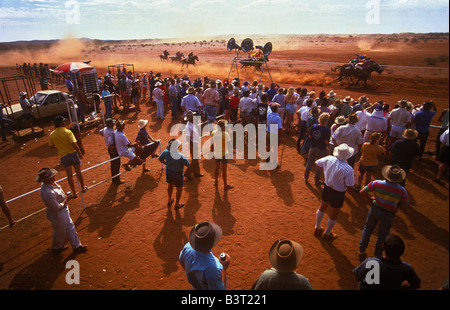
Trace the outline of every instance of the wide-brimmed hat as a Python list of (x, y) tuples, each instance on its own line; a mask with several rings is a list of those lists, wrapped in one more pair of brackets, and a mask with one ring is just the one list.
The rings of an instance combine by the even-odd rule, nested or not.
[(142, 119), (138, 121), (138, 128), (141, 129), (143, 128), (147, 125), (148, 121), (149, 120), (142, 120)]
[(19, 93), (19, 96), (22, 97), (26, 95), (27, 95), (27, 93), (23, 91)]
[(53, 177), (57, 174), (57, 170), (50, 168), (43, 168), (41, 169), (40, 169), (36, 178), (36, 182), (42, 182)]
[(348, 146), (348, 145), (344, 143), (334, 148), (333, 153), (334, 156), (338, 159), (343, 161), (348, 159), (353, 156), (355, 150), (354, 149), (354, 148)]
[(195, 88), (193, 87), (189, 87), (187, 90), (187, 94), (194, 94), (195, 92)]
[(343, 101), (343, 102), (348, 103), (353, 102), (353, 98), (350, 97), (352, 96), (348, 96), (344, 98)]
[(155, 87), (158, 87), (164, 85), (160, 82), (157, 82), (155, 85)]
[(205, 221), (207, 222), (202, 222), (194, 226), (190, 233), (189, 240), (191, 247), (195, 250), (200, 252), (204, 252), (208, 251), (214, 247), (219, 241), (222, 235), (222, 230), (217, 224)]
[(334, 101), (333, 105), (337, 107), (341, 106), (342, 105), (342, 101), (339, 99), (338, 99)]
[(358, 114), (357, 116), (356, 113), (353, 113), (349, 115), (347, 121), (351, 124), (356, 124), (359, 120)]
[(403, 99), (399, 101), (398, 102), (397, 104), (401, 107), (406, 108), (408, 105), (408, 101), (405, 99)]
[(388, 181), (394, 183), (400, 183), (404, 181), (406, 177), (406, 171), (401, 168), (397, 165), (385, 165), (381, 170), (381, 172), (384, 178)]
[(189, 110), (189, 112), (188, 110), (183, 118), (183, 122), (184, 120), (185, 122), (189, 120), (194, 116), (198, 114), (197, 113)]
[(340, 115), (336, 117), (335, 122), (338, 125), (342, 125), (346, 124), (347, 121), (344, 115)]
[(333, 90), (329, 92), (328, 96), (330, 97), (331, 96), (335, 96), (336, 94)]
[(272, 266), (280, 272), (291, 272), (297, 268), (301, 260), (303, 253), (303, 247), (299, 244), (293, 241), (286, 239), (279, 239), (272, 245), (269, 254), (269, 260)]
[(402, 133), (402, 137), (409, 140), (413, 140), (417, 139), (418, 135), (418, 131), (413, 129), (404, 129)]

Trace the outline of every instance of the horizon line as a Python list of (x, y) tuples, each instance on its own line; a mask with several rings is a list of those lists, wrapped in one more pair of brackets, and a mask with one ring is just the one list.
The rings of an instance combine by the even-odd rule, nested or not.
[(284, 33), (262, 34), (224, 34), (216, 35), (192, 36), (187, 36), (160, 38), (150, 38), (118, 39), (105, 39), (82, 37), (68, 37), (64, 38), (44, 39), (21, 40), (9, 41), (0, 41), (0, 43), (10, 43), (27, 42), (29, 43), (39, 41), (43, 42), (50, 41), (61, 41), (74, 39), (77, 40), (95, 41), (96, 40), (108, 42), (109, 41), (135, 41), (158, 40), (165, 41), (186, 39), (203, 38), (225, 37), (242, 36), (260, 36), (264, 37), (277, 36), (365, 36), (388, 35), (403, 35), (407, 34), (414, 35), (439, 34), (445, 34), (449, 35), (450, 32), (446, 31), (439, 32), (410, 32), (370, 33), (318, 33), (300, 34)]

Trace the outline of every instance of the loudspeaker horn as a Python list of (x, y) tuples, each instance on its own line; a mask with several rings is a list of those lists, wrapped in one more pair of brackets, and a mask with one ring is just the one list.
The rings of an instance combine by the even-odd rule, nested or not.
[(253, 42), (252, 39), (248, 38), (246, 40), (245, 38), (241, 45), (242, 50), (245, 52), (251, 52), (254, 48)]
[(231, 38), (228, 42), (227, 46), (227, 50), (230, 51), (235, 50), (233, 49), (242, 50), (240, 46), (236, 43), (234, 38)]
[(263, 49), (263, 53), (265, 57), (267, 57), (271, 54), (272, 50), (273, 47), (271, 42), (269, 42), (265, 44)]

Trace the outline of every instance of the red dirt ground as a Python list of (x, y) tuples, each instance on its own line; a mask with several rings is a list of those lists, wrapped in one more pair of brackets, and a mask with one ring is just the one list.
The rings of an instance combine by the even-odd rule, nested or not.
[[(320, 188), (302, 181), (306, 161), (295, 151), (296, 136), (288, 136), (281, 148), (281, 168), (273, 171), (259, 171), (258, 160), (231, 160), (228, 169), (230, 182), (236, 187), (225, 193), (220, 181), (218, 189), (213, 186), (214, 161), (201, 159), (201, 169), (206, 177), (185, 183), (182, 200), (187, 205), (178, 212), (166, 207), (166, 189), (165, 174), (157, 160), (149, 163), (150, 172), (142, 174), (139, 167), (123, 175), (124, 184), (118, 187), (105, 183), (90, 190), (82, 196), (87, 207), (84, 211), (80, 197), (70, 203), (70, 210), (82, 243), (88, 245), (88, 252), (75, 257), (69, 250), (54, 258), (50, 252), (52, 230), (44, 211), (21, 221), (13, 229), (7, 228), (0, 231), (0, 289), (109, 290), (183, 290), (191, 288), (178, 261), (178, 256), (194, 224), (206, 220), (213, 221), (223, 228), (223, 237), (213, 251), (216, 255), (223, 251), (229, 253), (232, 259), (228, 272), (228, 288), (232, 290), (247, 290), (269, 264), (267, 251), (277, 238), (291, 238), (304, 246), (304, 256), (297, 271), (309, 279), (314, 288), (321, 290), (353, 290), (358, 287), (351, 272), (358, 264), (357, 248), (369, 207), (367, 201), (351, 190), (347, 193), (344, 205), (334, 230), (340, 237), (332, 242), (313, 237), (316, 210), (320, 203)], [(392, 105), (404, 97), (416, 105), (432, 98), (438, 106), (438, 114), (449, 105), (448, 76), (448, 60), (431, 67), (422, 60), (429, 56), (448, 55), (448, 36), (417, 43), (387, 40), (377, 43), (375, 37), (287, 37), (275, 42), (269, 66), (274, 81), (284, 87), (292, 86), (327, 91), (333, 90), (343, 97), (349, 95), (356, 98), (366, 93), (372, 102), (381, 99)], [(405, 239), (406, 249), (403, 259), (411, 264), (422, 279), (422, 290), (437, 290), (449, 276), (449, 201), (448, 180), (441, 186), (432, 181), (437, 171), (437, 164), (432, 155), (426, 154), (423, 160), (414, 162), (406, 187), (410, 195), (411, 207), (397, 215), (392, 231)], [(123, 46), (113, 47), (106, 53), (97, 47), (80, 53), (76, 60), (90, 60), (103, 76), (109, 64), (134, 63), (136, 72), (160, 71), (165, 76), (189, 74), (193, 78), (207, 76), (222, 79), (227, 78), (234, 55), (226, 50), (226, 43), (193, 44), (184, 42), (171, 45)], [(40, 187), (34, 180), (38, 169), (50, 166), (60, 171), (57, 178), (64, 177), (56, 151), (48, 146), (48, 135), (53, 128), (48, 124), (45, 128), (46, 135), (31, 141), (0, 143), (0, 153), (3, 168), (0, 172), (0, 182), (7, 200)], [(374, 60), (387, 66), (383, 75), (373, 74), (381, 86), (376, 88), (370, 81), (368, 90), (355, 87), (347, 89), (333, 81), (336, 76), (329, 67), (346, 62), (358, 52), (368, 53)], [(149, 119), (149, 133), (165, 143), (170, 139), (169, 131), (174, 122), (166, 108), (166, 120), (157, 122), (155, 104), (145, 103), (140, 114), (114, 115), (127, 120), (125, 132), (130, 140), (136, 138), (138, 119)], [(81, 162), (84, 169), (109, 159), (97, 126), (82, 132), (82, 140), (86, 153)], [(173, 54), (179, 49), (186, 55), (191, 51), (200, 56), (199, 68), (182, 69), (177, 65), (161, 63), (157, 57), (165, 47)], [(20, 219), (44, 207), (38, 192), (8, 204), (15, 219)], [(81, 281), (79, 285), (66, 285), (66, 261), (74, 258), (80, 263)], [(109, 164), (84, 173), (87, 186), (91, 186), (109, 177)], [(30, 60), (3, 54), (11, 66), (24, 61), (39, 62), (45, 57), (37, 51)], [(241, 80), (259, 79), (259, 73), (239, 70)], [(13, 67), (1, 67), (1, 77), (15, 75)], [(437, 129), (433, 128), (427, 149), (432, 152)], [(377, 236), (373, 236), (367, 253), (371, 256)], [(0, 228), (8, 224), (3, 214), (0, 218)], [(265, 71), (262, 82), (267, 85), (271, 82)], [(261, 38), (256, 44), (263, 44), (271, 38)], [(58, 84), (55, 88), (64, 90), (64, 85)], [(435, 116), (432, 125), (440, 125)], [(63, 181), (62, 188), (69, 189)]]

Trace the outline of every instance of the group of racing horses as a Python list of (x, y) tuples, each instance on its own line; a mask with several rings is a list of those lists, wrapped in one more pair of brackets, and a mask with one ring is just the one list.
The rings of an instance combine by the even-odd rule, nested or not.
[(182, 64), (182, 67), (192, 65), (195, 67), (197, 66), (198, 56), (194, 55), (192, 52), (188, 55), (187, 59), (182, 52), (178, 51), (175, 55), (176, 56), (170, 56), (170, 53), (166, 50), (159, 56), (161, 61), (165, 61), (178, 62)]

